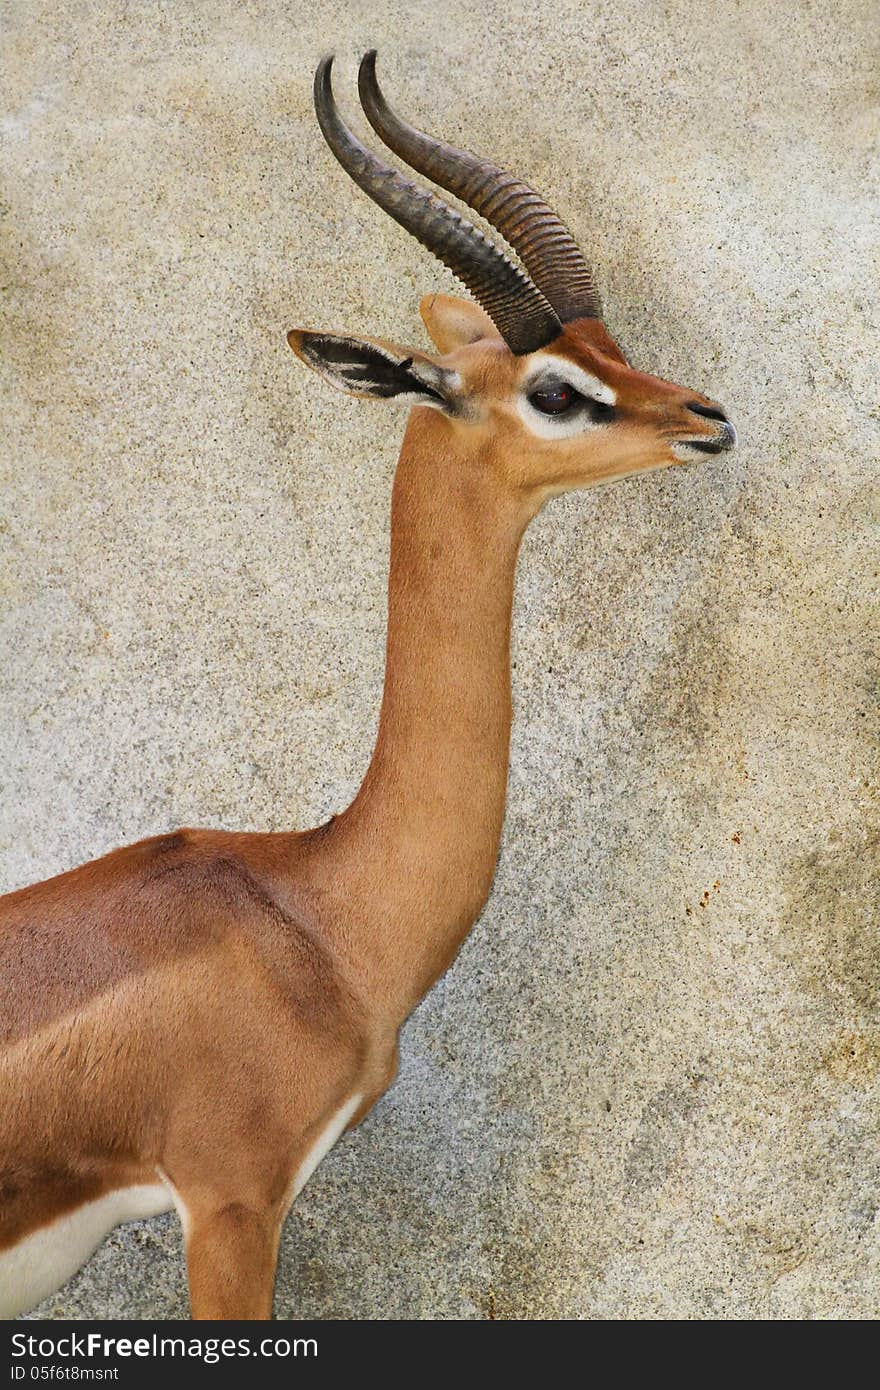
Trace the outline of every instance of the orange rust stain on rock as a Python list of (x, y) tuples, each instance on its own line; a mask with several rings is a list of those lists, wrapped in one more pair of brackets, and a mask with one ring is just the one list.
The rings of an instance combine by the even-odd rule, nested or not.
[(880, 1037), (849, 1031), (835, 1040), (823, 1057), (823, 1067), (835, 1080), (854, 1085), (864, 1085), (870, 1082), (880, 1069)]

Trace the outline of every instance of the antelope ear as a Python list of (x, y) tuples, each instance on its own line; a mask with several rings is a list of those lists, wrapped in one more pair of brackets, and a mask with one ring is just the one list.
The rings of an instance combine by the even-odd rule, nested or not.
[(440, 365), (424, 354), (381, 341), (295, 329), (286, 335), (291, 348), (302, 361), (338, 389), (355, 396), (373, 399), (393, 400), (406, 405), (424, 404), (451, 411), (460, 383), (459, 375)]
[(432, 340), (440, 352), (445, 354), (455, 349), (489, 337), (500, 337), (497, 329), (487, 313), (473, 302), (444, 294), (425, 295), (420, 302), (420, 311), (423, 321)]

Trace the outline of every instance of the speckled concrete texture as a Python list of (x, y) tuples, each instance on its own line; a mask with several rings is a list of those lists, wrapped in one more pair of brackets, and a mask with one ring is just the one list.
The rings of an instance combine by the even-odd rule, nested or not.
[[(403, 423), (393, 410), (346, 400), (299, 367), (284, 341), (291, 325), (362, 331), (424, 346), (417, 298), (452, 279), (348, 183), (322, 144), (310, 106), (315, 60), (335, 48), (340, 97), (352, 117), (356, 58), (376, 44), (388, 93), (414, 119), (503, 160), (548, 192), (599, 268), (609, 325), (638, 364), (722, 400), (741, 430), (735, 454), (551, 504), (530, 531), (521, 557), (514, 638), (515, 728), (507, 824), (494, 896), (456, 965), (405, 1029), (401, 1078), (360, 1129), (340, 1143), (303, 1194), (284, 1231), (276, 1304), (279, 1317), (870, 1318), (880, 1313), (880, 947), (878, 761), (878, 31), (874, 1), (560, 0), (379, 3), (8, 1), (3, 7), (3, 240), (0, 888), (48, 876), (125, 841), (188, 823), (263, 829), (312, 825), (348, 803), (370, 757), (382, 680), (389, 491)], [(185, 1282), (177, 1222), (168, 1218), (118, 1231), (41, 1316), (184, 1316)]]

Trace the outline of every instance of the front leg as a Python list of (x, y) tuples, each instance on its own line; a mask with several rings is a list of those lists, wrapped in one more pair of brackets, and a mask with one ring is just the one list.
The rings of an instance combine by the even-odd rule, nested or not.
[(240, 1201), (231, 1200), (187, 1209), (184, 1222), (191, 1314), (194, 1320), (268, 1320), (271, 1314), (281, 1219), (279, 1212), (256, 1208)]

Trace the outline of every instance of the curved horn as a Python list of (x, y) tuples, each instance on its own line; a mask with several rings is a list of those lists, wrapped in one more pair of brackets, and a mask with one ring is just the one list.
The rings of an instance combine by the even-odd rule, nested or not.
[(533, 189), (488, 161), (426, 135), (398, 117), (388, 105), (378, 85), (375, 71), (376, 51), (372, 50), (363, 57), (359, 73), (359, 94), (369, 123), (387, 146), (407, 164), (468, 204), (498, 231), (521, 258), (532, 279), (564, 323), (580, 317), (601, 318), (601, 302), (589, 267), (568, 228)]
[(330, 78), (332, 55), (322, 59), (316, 71), (314, 87), (315, 110), (326, 142), (341, 165), (363, 191), (446, 265), (469, 290), (486, 311), (513, 352), (519, 356), (533, 351), (555, 339), (562, 329), (558, 318), (546, 299), (502, 251), (486, 239), (480, 231), (436, 195), (419, 186), (376, 158), (343, 123), (336, 107)]

